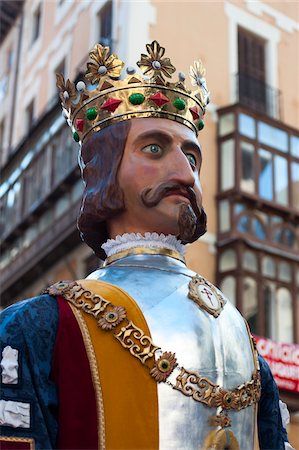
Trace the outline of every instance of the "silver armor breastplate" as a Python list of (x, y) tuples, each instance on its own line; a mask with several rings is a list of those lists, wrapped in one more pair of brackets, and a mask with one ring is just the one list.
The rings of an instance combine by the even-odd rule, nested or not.
[[(236, 309), (228, 301), (218, 318), (215, 318), (188, 298), (188, 285), (194, 274), (181, 262), (167, 256), (155, 255), (132, 255), (117, 261), (91, 274), (88, 278), (96, 279), (118, 285), (134, 298), (143, 312), (149, 326), (154, 343), (166, 351), (174, 352), (180, 365), (189, 370), (198, 372), (203, 376), (226, 389), (232, 389), (251, 380), (254, 369), (254, 360), (249, 337), (244, 320)], [(198, 449), (202, 448), (207, 435), (218, 428), (209, 425), (209, 417), (217, 415), (217, 409), (207, 406), (192, 399), (173, 389), (165, 383), (158, 383), (160, 445), (161, 450)], [(231, 422), (231, 428), (238, 441), (241, 450), (253, 450), (254, 444), (255, 406), (250, 406), (240, 411), (228, 411)]]

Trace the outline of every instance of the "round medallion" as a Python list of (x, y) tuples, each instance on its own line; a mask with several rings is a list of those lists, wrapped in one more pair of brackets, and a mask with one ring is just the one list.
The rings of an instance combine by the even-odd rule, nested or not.
[(215, 317), (218, 317), (221, 312), (226, 301), (219, 291), (210, 283), (202, 277), (198, 275), (194, 276), (189, 284), (189, 290), (188, 297), (193, 300), (196, 304), (209, 313)]

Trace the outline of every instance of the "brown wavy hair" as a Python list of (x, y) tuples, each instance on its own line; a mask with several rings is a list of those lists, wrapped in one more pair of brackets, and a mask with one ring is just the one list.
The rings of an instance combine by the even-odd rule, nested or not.
[(123, 121), (109, 126), (100, 131), (93, 134), (82, 146), (79, 162), (81, 168), (82, 176), (85, 186), (79, 215), (77, 224), (83, 241), (92, 248), (96, 255), (101, 259), (105, 259), (105, 252), (101, 249), (101, 245), (109, 238), (105, 222), (118, 213), (124, 211), (124, 200), (123, 193), (118, 183), (117, 175), (124, 151), (127, 138), (131, 125), (130, 121)]

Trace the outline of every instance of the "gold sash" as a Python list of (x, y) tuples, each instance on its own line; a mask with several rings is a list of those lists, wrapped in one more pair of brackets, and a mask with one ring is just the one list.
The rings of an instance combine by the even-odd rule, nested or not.
[[(112, 334), (99, 328), (94, 317), (71, 305), (73, 311), (80, 327), (90, 364), (97, 400), (99, 432), (99, 448), (111, 450), (118, 449), (159, 449), (158, 407), (157, 383), (150, 377), (144, 366), (118, 343)], [(128, 317), (150, 337), (150, 332), (144, 316), (133, 298), (121, 289), (111, 284), (95, 280), (79, 280), (78, 282), (86, 289), (103, 297), (117, 306), (122, 306), (126, 308)]]

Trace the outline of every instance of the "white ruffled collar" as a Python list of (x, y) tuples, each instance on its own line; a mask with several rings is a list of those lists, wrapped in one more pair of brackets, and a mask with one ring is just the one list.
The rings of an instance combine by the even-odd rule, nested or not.
[(117, 235), (115, 239), (108, 239), (102, 246), (103, 249), (108, 257), (125, 250), (141, 247), (152, 248), (165, 248), (170, 250), (174, 250), (178, 252), (184, 257), (185, 252), (185, 248), (181, 241), (177, 239), (174, 235), (167, 235), (155, 233), (147, 232), (143, 235), (140, 233), (125, 233), (122, 235)]

